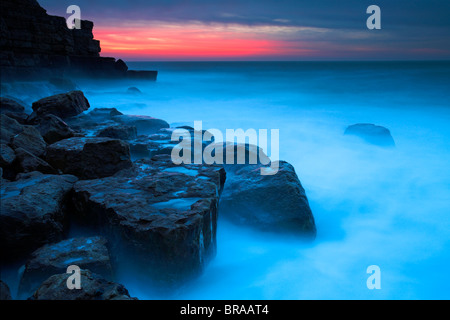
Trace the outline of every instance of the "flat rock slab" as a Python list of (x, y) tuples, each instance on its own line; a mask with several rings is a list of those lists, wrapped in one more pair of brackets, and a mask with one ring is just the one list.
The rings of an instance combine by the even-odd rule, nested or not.
[(42, 284), (28, 300), (138, 300), (135, 298), (130, 297), (128, 290), (122, 285), (105, 279), (88, 270), (81, 270), (80, 275), (80, 279), (81, 289), (67, 289), (67, 280), (72, 275), (66, 273), (53, 275), (43, 282)]
[(280, 161), (278, 173), (271, 175), (261, 175), (261, 165), (249, 165), (237, 166), (232, 170), (227, 170), (227, 181), (221, 197), (220, 206), (221, 215), (229, 219), (237, 224), (271, 232), (287, 232), (308, 237), (316, 237), (316, 228), (313, 216), (304, 190), (292, 166), (288, 162)]
[(9, 259), (25, 253), (30, 252), (47, 243), (57, 241), (61, 239), (64, 231), (65, 213), (65, 203), (68, 193), (72, 188), (77, 178), (70, 175), (47, 175), (36, 172), (28, 174), (24, 174), (20, 180), (1, 184), (0, 236), (0, 253), (3, 259)]
[(75, 265), (83, 269), (88, 269), (97, 274), (107, 279), (112, 279), (112, 268), (110, 262), (109, 253), (107, 247), (107, 239), (100, 237), (83, 237), (64, 240), (54, 244), (49, 244), (42, 247), (33, 252), (30, 258), (27, 262), (20, 282), (19, 292), (28, 296), (37, 289), (42, 282), (52, 275), (66, 272), (67, 268), (71, 265)]
[(72, 137), (74, 138), (65, 139), (48, 146), (47, 150), (46, 159), (49, 164), (65, 173), (74, 175), (82, 179), (92, 179), (110, 176), (123, 169), (131, 167), (130, 152), (128, 143), (118, 139), (100, 138)]
[(140, 272), (151, 280), (165, 284), (178, 282), (199, 274), (207, 261), (216, 253), (216, 230), (219, 198), (225, 179), (225, 172), (221, 167), (189, 165), (178, 166), (173, 164), (169, 156), (159, 156), (149, 160), (137, 161), (132, 169), (124, 170), (112, 177), (100, 179), (81, 181), (75, 184), (73, 200), (79, 219), (87, 223), (94, 224), (100, 234), (107, 237), (112, 247), (112, 253), (119, 255), (118, 262), (130, 260), (139, 265)]

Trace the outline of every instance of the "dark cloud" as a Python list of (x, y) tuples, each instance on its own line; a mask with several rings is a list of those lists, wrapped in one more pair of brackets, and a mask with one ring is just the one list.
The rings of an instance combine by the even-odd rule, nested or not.
[[(430, 49), (450, 52), (450, 0), (349, 0), (345, 1), (329, 0), (229, 0), (222, 1), (210, 0), (96, 0), (39, 0), (40, 4), (52, 14), (59, 15), (66, 15), (65, 11), (68, 5), (75, 4), (81, 7), (82, 13), (82, 18), (92, 20), (98, 25), (113, 21), (145, 20), (150, 21), (170, 21), (180, 23), (187, 21), (198, 21), (204, 23), (235, 23), (249, 26), (258, 25), (270, 25), (299, 26), (330, 29), (336, 31), (335, 35), (329, 32), (325, 35), (328, 39), (317, 39), (322, 41), (339, 42), (343, 45), (352, 42), (352, 32), (366, 32), (367, 6), (374, 4), (380, 6), (382, 14), (382, 28), (379, 32), (383, 36), (374, 36), (367, 39), (358, 39), (362, 43), (371, 44), (375, 43), (382, 46), (400, 48), (421, 48), (425, 46)], [(345, 37), (346, 31), (350, 36)]]

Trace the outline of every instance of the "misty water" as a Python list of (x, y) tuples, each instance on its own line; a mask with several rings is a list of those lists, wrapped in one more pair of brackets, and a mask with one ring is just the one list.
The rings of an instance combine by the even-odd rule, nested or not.
[[(124, 113), (146, 115), (166, 120), (173, 125), (190, 125), (197, 120), (203, 121), (203, 129), (280, 129), (280, 158), (293, 164), (307, 194), (317, 227), (317, 236), (313, 243), (282, 235), (258, 232), (247, 226), (236, 226), (219, 217), (217, 255), (208, 265), (200, 277), (166, 298), (181, 299), (448, 299), (450, 283), (448, 272), (450, 257), (450, 63), (329, 62), (269, 63), (129, 62), (130, 69), (159, 70), (158, 82), (79, 82), (92, 107), (114, 107)], [(372, 123), (389, 128), (397, 146), (387, 149), (368, 144), (357, 138), (342, 135), (347, 126), (356, 123)], [(133, 280), (133, 275), (122, 273), (119, 279), (129, 290), (131, 295), (143, 299), (162, 298), (146, 286)], [(381, 272), (381, 290), (368, 290), (366, 268), (371, 265), (379, 265)], [(127, 87), (138, 87), (142, 94), (127, 94)]]

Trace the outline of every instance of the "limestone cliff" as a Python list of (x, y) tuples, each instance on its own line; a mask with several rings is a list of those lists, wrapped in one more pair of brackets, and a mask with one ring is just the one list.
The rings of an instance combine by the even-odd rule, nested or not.
[[(100, 42), (94, 39), (93, 32), (93, 21), (81, 20), (81, 29), (68, 29), (66, 23), (66, 18), (48, 15), (45, 9), (41, 7), (36, 0), (1, 0), (0, 5), (0, 31), (1, 35), (0, 46), (1, 51), (0, 56), (1, 77), (2, 81), (18, 79), (31, 79), (58, 76), (74, 77), (78, 76), (101, 77), (124, 77), (128, 76), (135, 77), (135, 73), (128, 73), (126, 64), (122, 61), (114, 58), (100, 57)], [(138, 76), (141, 78), (150, 78), (156, 74), (143, 73)]]

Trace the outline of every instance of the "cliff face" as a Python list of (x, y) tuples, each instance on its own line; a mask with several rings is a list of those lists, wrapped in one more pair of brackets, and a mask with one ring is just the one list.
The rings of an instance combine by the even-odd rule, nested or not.
[(1, 35), (0, 46), (1, 51), (0, 56), (1, 77), (3, 81), (18, 79), (28, 79), (43, 78), (51, 76), (64, 76), (71, 77), (78, 76), (101, 77), (127, 77), (127, 66), (123, 61), (112, 58), (100, 57), (100, 42), (93, 37), (93, 21), (81, 20), (81, 29), (68, 29), (65, 17), (51, 16), (43, 9), (36, 0), (1, 0), (0, 5), (0, 31)]

